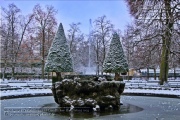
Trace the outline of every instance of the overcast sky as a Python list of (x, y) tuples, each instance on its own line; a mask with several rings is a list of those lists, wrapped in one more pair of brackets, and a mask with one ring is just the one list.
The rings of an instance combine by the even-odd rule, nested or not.
[(58, 25), (61, 21), (64, 27), (66, 33), (69, 28), (69, 23), (70, 25), (73, 21), (75, 23), (80, 22), (81, 24), (80, 28), (82, 32), (83, 33), (88, 34), (89, 32), (89, 19), (93, 19), (91, 20), (93, 21), (99, 17), (106, 15), (107, 19), (111, 21), (111, 23), (115, 25), (115, 29), (119, 29), (123, 31), (124, 31), (126, 25), (132, 21), (132, 19), (129, 14), (128, 9), (124, 0), (0, 0), (0, 5), (3, 7), (7, 8), (8, 4), (13, 3), (19, 8), (21, 9), (22, 14), (27, 15), (25, 14), (31, 13), (35, 5), (39, 3), (43, 8), (46, 5), (50, 5), (54, 6), (55, 9), (58, 10), (58, 14), (56, 16), (58, 23)]

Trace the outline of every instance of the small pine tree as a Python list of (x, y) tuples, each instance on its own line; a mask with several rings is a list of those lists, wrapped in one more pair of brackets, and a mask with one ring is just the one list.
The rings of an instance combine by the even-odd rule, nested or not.
[(108, 53), (105, 59), (103, 66), (103, 71), (107, 73), (115, 73), (115, 80), (118, 80), (120, 78), (120, 74), (118, 73), (124, 73), (128, 71), (128, 65), (126, 60), (125, 57), (122, 46), (120, 40), (119, 36), (116, 32), (115, 34), (114, 32), (112, 40), (110, 44), (110, 48)]
[(73, 72), (73, 67), (72, 60), (69, 47), (67, 42), (66, 39), (64, 32), (64, 30), (62, 24), (61, 22), (58, 28), (57, 32), (50, 48), (49, 51), (47, 58), (47, 60), (45, 66), (45, 71), (50, 72), (56, 72), (58, 79), (61, 79), (61, 72)]

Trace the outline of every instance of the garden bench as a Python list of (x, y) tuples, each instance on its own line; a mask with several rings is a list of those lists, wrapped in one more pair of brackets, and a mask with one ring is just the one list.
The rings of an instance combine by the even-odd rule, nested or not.
[(146, 83), (131, 83), (130, 86), (130, 88), (142, 88), (146, 86)]
[(180, 83), (169, 83), (169, 86), (172, 88), (180, 88)]
[(0, 91), (4, 91), (11, 90), (19, 90), (23, 88), (13, 88), (9, 87), (7, 88), (1, 88)]
[(34, 83), (30, 82), (32, 83), (27, 83), (27, 86), (43, 86), (45, 84), (41, 83), (36, 83), (32, 82)]
[(4, 88), (9, 87), (8, 83), (0, 83), (0, 88)]
[(136, 86), (141, 87), (146, 86), (146, 83), (131, 83), (131, 86)]

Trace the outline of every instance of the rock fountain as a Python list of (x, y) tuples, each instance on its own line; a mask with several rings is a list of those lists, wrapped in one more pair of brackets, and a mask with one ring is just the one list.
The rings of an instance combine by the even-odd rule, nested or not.
[(63, 108), (67, 108), (67, 106), (69, 110), (74, 108), (78, 108), (82, 109), (85, 108), (89, 110), (90, 111), (96, 111), (110, 109), (119, 109), (120, 104), (120, 96), (124, 90), (124, 88), (125, 84), (120, 82), (121, 81), (111, 81), (112, 79), (108, 76), (98, 76), (98, 77), (94, 75), (77, 75), (73, 76), (67, 76), (61, 81), (56, 82), (52, 89), (55, 101)]
[[(45, 66), (45, 71), (50, 72), (56, 72), (56, 76), (52, 78), (53, 84), (52, 90), (54, 98), (56, 103), (59, 104), (62, 109), (64, 108), (69, 110), (72, 111), (76, 109), (77, 108), (88, 108), (89, 111), (96, 111), (110, 109), (119, 109), (120, 103), (120, 96), (124, 90), (125, 84), (119, 81), (114, 81), (111, 77), (111, 76), (104, 75), (100, 76), (92, 75), (69, 75), (62, 78), (61, 73), (64, 72), (73, 72), (72, 61), (68, 46), (64, 32), (64, 30), (62, 24), (60, 23), (58, 30), (52, 44), (48, 54), (47, 59)], [(120, 72), (119, 69), (120, 67), (122, 70), (122, 64), (118, 64), (114, 68), (118, 67), (118, 69), (112, 72)], [(108, 67), (107, 72), (110, 70)], [(110, 62), (109, 59), (108, 62)]]

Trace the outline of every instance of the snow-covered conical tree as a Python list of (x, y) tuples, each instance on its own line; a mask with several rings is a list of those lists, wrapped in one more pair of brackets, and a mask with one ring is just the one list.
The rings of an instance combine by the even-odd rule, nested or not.
[(124, 73), (128, 71), (128, 65), (124, 54), (123, 49), (121, 44), (119, 35), (116, 32), (115, 34), (114, 32), (113, 37), (111, 41), (109, 50), (104, 62), (103, 67), (103, 71), (107, 73), (115, 73), (115, 80), (118, 80), (120, 78), (120, 74), (118, 73)]
[(73, 72), (73, 67), (72, 60), (69, 47), (65, 36), (64, 31), (62, 24), (61, 22), (58, 28), (57, 32), (50, 48), (49, 51), (45, 65), (45, 71), (50, 72), (56, 72), (56, 73), (58, 77), (59, 80), (59, 76), (61, 79), (61, 74), (59, 73), (64, 72)]

